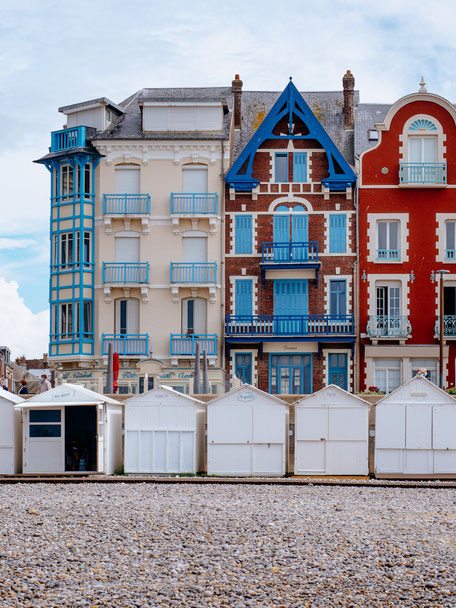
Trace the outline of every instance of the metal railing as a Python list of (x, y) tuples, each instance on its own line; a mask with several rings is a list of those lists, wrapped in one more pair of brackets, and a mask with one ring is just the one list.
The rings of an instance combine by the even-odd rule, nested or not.
[(446, 249), (445, 252), (445, 259), (450, 260), (455, 260), (456, 258), (456, 250), (454, 249)]
[(318, 262), (318, 242), (315, 241), (311, 242), (262, 242), (262, 263), (295, 263)]
[(372, 338), (405, 338), (409, 336), (411, 332), (411, 325), (407, 316), (370, 316), (367, 326), (367, 334)]
[(380, 249), (378, 250), (377, 251), (377, 260), (399, 260), (400, 258), (400, 250), (398, 249)]
[(447, 179), (446, 162), (438, 163), (418, 162), (410, 163), (400, 162), (400, 167), (399, 172), (401, 184), (447, 184)]
[(51, 152), (55, 152), (78, 147), (84, 147), (86, 144), (86, 135), (85, 126), (79, 126), (77, 127), (51, 132)]
[(203, 214), (216, 214), (218, 205), (217, 197), (217, 193), (171, 193), (171, 214), (191, 214), (196, 215)]
[(108, 346), (111, 342), (113, 346), (113, 352), (116, 352), (120, 355), (149, 355), (149, 338), (148, 334), (102, 334), (102, 355), (108, 355)]
[(143, 263), (103, 263), (102, 276), (102, 283), (149, 283), (149, 262)]
[(150, 194), (103, 194), (103, 214), (123, 215), (150, 214)]
[(207, 355), (211, 355), (215, 356), (217, 353), (217, 334), (170, 334), (170, 355), (173, 356), (179, 355), (194, 356), (195, 354), (196, 343), (198, 342), (200, 346), (200, 353), (202, 354), (205, 349)]
[[(456, 337), (456, 315), (444, 315), (443, 322), (444, 327), (443, 328), (443, 333), (444, 337)], [(438, 318), (435, 325), (435, 334), (440, 338), (440, 316)]]
[(317, 335), (350, 335), (354, 332), (353, 321), (353, 315), (226, 315), (226, 334), (230, 336), (289, 336), (294, 335), (298, 336)]
[(174, 263), (170, 262), (170, 283), (216, 283), (217, 275), (217, 263)]

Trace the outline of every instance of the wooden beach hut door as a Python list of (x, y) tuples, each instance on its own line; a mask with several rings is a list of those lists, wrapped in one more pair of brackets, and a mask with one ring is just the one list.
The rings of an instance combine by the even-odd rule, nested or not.
[(26, 409), (24, 413), (25, 418), (24, 431), (24, 462), (23, 467), (24, 473), (63, 473), (65, 469), (64, 407), (59, 408), (39, 409)]

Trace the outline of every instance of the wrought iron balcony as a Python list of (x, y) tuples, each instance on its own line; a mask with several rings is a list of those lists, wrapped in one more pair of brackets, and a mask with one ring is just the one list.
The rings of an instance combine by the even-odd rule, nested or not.
[(381, 249), (377, 250), (377, 260), (400, 260), (400, 250), (398, 249)]
[[(456, 338), (456, 315), (444, 315), (443, 324), (444, 325), (443, 329), (443, 333), (444, 337), (452, 338)], [(435, 325), (435, 334), (440, 338), (440, 316)]]
[(273, 264), (302, 264), (318, 262), (318, 244), (315, 240), (314, 242), (266, 242), (262, 243), (262, 263)]
[(456, 260), (456, 250), (454, 249), (446, 249), (445, 252), (445, 259), (448, 260)]
[(255, 336), (262, 337), (293, 336), (329, 336), (352, 335), (354, 330), (353, 325), (353, 315), (226, 315), (226, 336), (240, 336), (251, 337)]
[(103, 214), (120, 215), (142, 215), (150, 213), (150, 198), (149, 194), (103, 194)]
[(199, 343), (200, 347), (200, 353), (202, 354), (205, 349), (207, 355), (217, 356), (217, 334), (170, 334), (170, 356), (195, 356), (196, 343)]
[(411, 325), (407, 316), (370, 316), (367, 326), (367, 333), (369, 337), (377, 339), (382, 338), (397, 338), (395, 339), (407, 338), (411, 332)]
[(170, 283), (177, 283), (200, 284), (211, 284), (216, 283), (217, 275), (217, 263), (174, 263), (170, 262)]
[(103, 263), (102, 276), (102, 283), (149, 283), (149, 262), (144, 263)]
[(55, 152), (72, 149), (72, 148), (83, 147), (86, 145), (86, 130), (85, 126), (79, 126), (77, 127), (51, 132), (51, 152)]
[(171, 214), (194, 215), (198, 215), (217, 214), (218, 201), (217, 200), (217, 193), (171, 193)]
[(447, 182), (446, 162), (438, 163), (416, 162), (410, 163), (400, 162), (399, 177), (400, 175), (400, 184), (417, 185), (445, 185)]
[(113, 346), (113, 352), (116, 352), (120, 355), (138, 355), (145, 356), (149, 355), (149, 338), (148, 334), (102, 334), (102, 355), (108, 355), (108, 347), (111, 342)]

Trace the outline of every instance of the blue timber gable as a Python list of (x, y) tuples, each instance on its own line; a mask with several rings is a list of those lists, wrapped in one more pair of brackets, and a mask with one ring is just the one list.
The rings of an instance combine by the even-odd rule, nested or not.
[[(243, 150), (228, 172), (225, 179), (228, 186), (238, 192), (250, 192), (259, 185), (260, 181), (252, 176), (254, 158), (258, 149), (264, 141), (276, 139), (281, 140), (317, 140), (325, 151), (328, 159), (329, 175), (320, 182), (332, 191), (340, 191), (354, 185), (357, 177), (351, 168), (290, 79), (289, 83), (249, 142)], [(308, 134), (293, 134), (294, 116), (304, 123), (308, 130)], [(274, 130), (278, 123), (288, 116), (288, 133), (279, 135), (275, 134)]]

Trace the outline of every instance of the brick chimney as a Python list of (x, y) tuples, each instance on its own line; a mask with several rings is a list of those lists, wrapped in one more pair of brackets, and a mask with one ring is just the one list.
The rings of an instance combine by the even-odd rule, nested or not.
[(240, 129), (242, 120), (242, 89), (243, 83), (240, 79), (239, 75), (236, 73), (235, 78), (232, 82), (232, 92), (234, 96), (234, 125), (235, 129)]
[(353, 129), (354, 123), (354, 91), (355, 79), (350, 70), (347, 70), (347, 73), (343, 76), (343, 80), (344, 110), (344, 129)]

